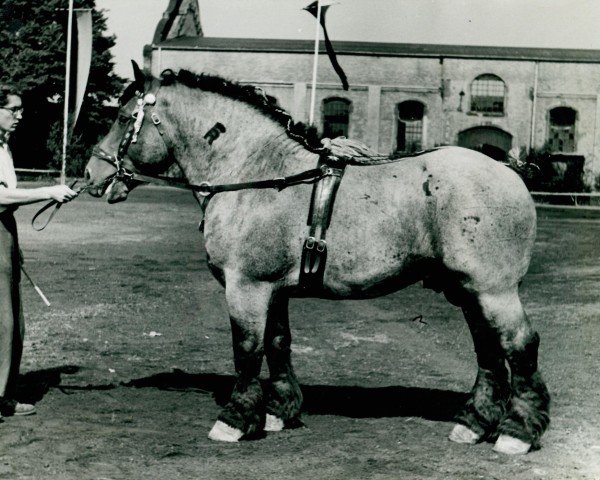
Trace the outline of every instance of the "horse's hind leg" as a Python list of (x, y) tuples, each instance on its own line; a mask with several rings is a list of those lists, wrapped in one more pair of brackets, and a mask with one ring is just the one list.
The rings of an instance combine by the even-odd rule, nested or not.
[(242, 436), (255, 434), (262, 430), (265, 415), (263, 392), (259, 379), (264, 351), (264, 334), (268, 310), (272, 296), (272, 288), (271, 284), (246, 281), (236, 281), (227, 277), (226, 295), (231, 323), (236, 381), (230, 400), (222, 410), (215, 424), (209, 434), (209, 439), (232, 442), (238, 441)]
[(299, 416), (302, 399), (302, 394), (291, 363), (291, 335), (289, 325), (288, 307), (289, 301), (287, 296), (280, 295), (275, 298), (269, 310), (265, 335), (265, 351), (270, 373), (270, 378), (267, 393), (265, 431), (279, 431)]
[(514, 292), (501, 295), (487, 295), (480, 299), (488, 318), (492, 318), (500, 334), (501, 340), (511, 372), (511, 384), (512, 394), (507, 412), (498, 429), (499, 436), (494, 447), (496, 451), (510, 454), (525, 453), (532, 447), (537, 448), (541, 436), (549, 425), (549, 412), (550, 396), (538, 370), (538, 357), (539, 335), (531, 326), (524, 311), (515, 288)]
[(461, 411), (455, 418), (457, 424), (452, 431), (449, 438), (458, 443), (476, 443), (495, 434), (497, 428), (506, 411), (510, 392), (508, 373), (505, 363), (505, 358), (498, 334), (483, 316), (478, 305), (470, 300), (461, 305), (472, 335), (478, 366), (477, 377), (469, 399)]
[(510, 368), (511, 377), (510, 381), (511, 393), (506, 412), (497, 428), (498, 437), (495, 447), (496, 451), (509, 454), (526, 453), (533, 446), (537, 446), (540, 437), (549, 424), (549, 395), (545, 385), (537, 369), (537, 361), (539, 336), (532, 328), (523, 309), (515, 287), (507, 292), (478, 294), (477, 299), (481, 315), (492, 330), (497, 332), (501, 348)]

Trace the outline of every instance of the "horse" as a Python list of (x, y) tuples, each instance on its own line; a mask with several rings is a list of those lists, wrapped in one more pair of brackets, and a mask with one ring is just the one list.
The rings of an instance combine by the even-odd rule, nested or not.
[[(303, 245), (308, 233), (307, 219), (314, 181), (298, 182), (278, 188), (252, 188), (248, 180), (293, 178), (318, 167), (324, 148), (314, 130), (292, 120), (275, 99), (258, 88), (211, 75), (167, 70), (158, 78), (147, 75), (134, 65), (135, 79), (121, 96), (118, 119), (96, 146), (84, 170), (89, 193), (113, 203), (125, 200), (130, 190), (142, 181), (178, 165), (203, 210), (203, 231), (208, 265), (215, 278), (224, 286), (231, 327), (236, 381), (228, 403), (222, 408), (208, 436), (213, 440), (234, 442), (281, 430), (299, 421), (303, 396), (291, 362), (291, 338), (288, 314), (288, 299), (312, 296), (327, 299), (366, 299), (393, 292), (420, 281), (462, 309), (473, 340), (478, 367), (474, 386), (450, 433), (450, 441), (469, 444), (493, 440), (496, 452), (520, 455), (540, 446), (540, 439), (549, 424), (549, 393), (538, 369), (539, 336), (526, 316), (518, 290), (529, 265), (536, 234), (536, 212), (531, 196), (519, 176), (508, 167), (475, 151), (451, 146), (437, 148), (394, 161), (371, 154), (372, 162), (348, 162), (336, 198), (327, 235), (328, 256), (321, 282), (308, 290), (299, 283)], [(270, 378), (261, 384), (258, 377), (265, 356)], [(242, 185), (241, 189), (210, 190), (219, 185)]]

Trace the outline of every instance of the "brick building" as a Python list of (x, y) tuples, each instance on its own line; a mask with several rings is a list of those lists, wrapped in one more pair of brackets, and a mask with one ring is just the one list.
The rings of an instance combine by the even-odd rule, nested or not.
[[(333, 42), (338, 58), (348, 77), (351, 89), (344, 91), (325, 54), (321, 53), (317, 83), (315, 125), (328, 136), (340, 134), (362, 141), (383, 153), (406, 152), (447, 144), (459, 145), (480, 150), (496, 159), (504, 159), (510, 147), (552, 151), (559, 158), (563, 169), (579, 168), (586, 184), (593, 188), (600, 173), (600, 50), (549, 49), (353, 42)], [(296, 121), (308, 122), (314, 43), (308, 40), (213, 38), (203, 37), (197, 0), (172, 0), (157, 28), (152, 44), (145, 47), (146, 66), (155, 76), (167, 68), (213, 73), (235, 80), (260, 86), (277, 99)]]

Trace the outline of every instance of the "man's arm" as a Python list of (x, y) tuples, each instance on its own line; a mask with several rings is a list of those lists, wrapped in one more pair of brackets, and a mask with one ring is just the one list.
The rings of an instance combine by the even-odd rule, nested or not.
[(41, 187), (28, 189), (18, 188), (12, 188), (0, 187), (0, 207), (4, 207), (12, 205), (24, 205), (52, 199), (62, 203), (69, 201), (76, 197), (78, 194), (66, 185), (53, 185), (55, 186)]

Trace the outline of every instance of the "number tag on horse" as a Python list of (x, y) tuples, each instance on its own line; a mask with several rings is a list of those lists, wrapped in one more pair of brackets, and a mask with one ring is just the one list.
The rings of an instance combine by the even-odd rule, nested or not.
[(211, 145), (220, 135), (220, 134), (225, 132), (226, 130), (225, 126), (219, 122), (217, 122), (204, 136), (203, 138), (207, 140), (207, 142)]

